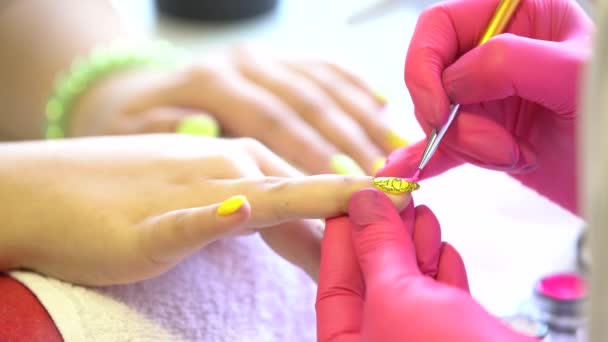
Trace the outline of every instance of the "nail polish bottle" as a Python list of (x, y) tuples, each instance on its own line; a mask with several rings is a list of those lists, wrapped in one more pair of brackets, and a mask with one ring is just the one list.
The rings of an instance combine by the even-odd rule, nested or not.
[(210, 21), (218, 22), (219, 21), (232, 21), (246, 19), (258, 16), (269, 12), (275, 8), (279, 0), (156, 0), (157, 7), (160, 13), (166, 14), (175, 17), (193, 20)]
[(549, 330), (546, 342), (576, 342), (583, 341), (586, 325), (585, 308), (588, 290), (586, 279), (582, 276), (576, 273), (561, 273), (549, 275), (540, 279), (535, 286), (533, 296), (534, 318), (546, 324)]

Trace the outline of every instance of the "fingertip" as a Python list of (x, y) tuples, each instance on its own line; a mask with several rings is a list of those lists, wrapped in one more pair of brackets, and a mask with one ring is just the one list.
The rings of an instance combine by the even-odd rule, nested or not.
[(351, 218), (356, 221), (367, 222), (367, 218), (363, 217), (369, 215), (373, 216), (377, 214), (377, 219), (381, 219), (386, 218), (390, 219), (392, 215), (388, 216), (380, 215), (383, 214), (396, 213), (392, 219), (396, 219), (399, 212), (400, 212), (408, 205), (412, 198), (410, 194), (408, 193), (398, 195), (388, 194), (376, 189), (369, 188), (359, 190), (353, 194), (348, 202), (348, 211)]
[(216, 211), (217, 216), (221, 217), (242, 216), (249, 215), (251, 209), (250, 205), (246, 196), (242, 195), (236, 195), (226, 200), (217, 206)]
[(383, 219), (388, 216), (383, 215), (388, 211), (396, 211), (392, 200), (387, 196), (390, 196), (378, 190), (370, 188), (366, 188), (357, 191), (352, 195), (348, 203), (348, 209), (351, 220), (356, 223), (365, 224), (362, 222), (367, 222), (371, 219)]

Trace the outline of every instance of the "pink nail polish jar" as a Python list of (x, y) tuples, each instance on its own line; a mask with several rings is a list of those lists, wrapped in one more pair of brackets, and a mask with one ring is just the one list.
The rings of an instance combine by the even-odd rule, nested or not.
[(576, 273), (559, 273), (549, 275), (540, 279), (537, 283), (534, 289), (534, 301), (536, 309), (536, 317), (542, 322), (546, 323), (549, 328), (549, 341), (581, 341), (581, 337), (584, 332), (586, 323), (585, 312), (585, 308), (588, 291), (588, 287), (586, 279), (582, 276)]

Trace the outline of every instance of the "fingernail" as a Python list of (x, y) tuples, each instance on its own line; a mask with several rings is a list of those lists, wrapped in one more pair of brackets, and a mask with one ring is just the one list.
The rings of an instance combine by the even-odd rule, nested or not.
[(245, 196), (241, 195), (237, 195), (228, 199), (221, 204), (217, 209), (217, 214), (220, 216), (227, 216), (233, 214), (239, 210), (244, 204), (247, 200)]
[(394, 131), (389, 131), (387, 138), (390, 149), (395, 150), (402, 147), (409, 145), (409, 142), (404, 138), (400, 135)]
[(337, 174), (346, 175), (365, 175), (365, 173), (357, 163), (353, 159), (348, 156), (344, 154), (337, 154), (332, 157), (331, 164), (332, 167)]
[(379, 177), (372, 179), (375, 187), (384, 192), (390, 194), (400, 194), (412, 192), (420, 188), (419, 184), (415, 182), (411, 182), (401, 178), (393, 177)]
[(192, 115), (184, 118), (179, 122), (176, 128), (176, 132), (180, 134), (185, 134), (210, 137), (215, 137), (219, 136), (220, 130), (219, 126), (216, 120), (208, 116), (204, 115)]
[(373, 169), (374, 169), (374, 173), (376, 173), (385, 166), (386, 162), (386, 158), (378, 158), (374, 164)]
[(376, 101), (380, 103), (382, 105), (386, 105), (388, 102), (388, 98), (381, 93), (377, 91), (372, 91), (372, 95)]

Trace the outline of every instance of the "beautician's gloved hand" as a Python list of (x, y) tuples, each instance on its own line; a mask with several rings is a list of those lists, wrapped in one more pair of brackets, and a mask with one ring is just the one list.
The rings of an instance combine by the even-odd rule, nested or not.
[[(405, 68), (405, 80), (414, 104), (417, 119), (426, 133), (444, 124), (450, 109), (450, 101), (462, 104), (459, 114), (446, 134), (437, 152), (422, 174), (423, 178), (431, 177), (466, 162), (490, 169), (501, 170), (571, 211), (578, 212), (576, 189), (576, 145), (575, 141), (579, 80), (584, 66), (590, 55), (590, 37), (592, 22), (574, 0), (523, 0), (507, 29), (507, 33), (495, 37), (480, 47), (475, 47), (499, 1), (477, 0), (456, 0), (433, 5), (421, 15), (408, 51)], [(379, 174), (411, 177), (416, 168), (425, 145), (425, 140), (392, 154), (387, 167)]]
[(447, 243), (442, 243), (439, 223), (431, 211), (425, 206), (414, 208), (412, 202), (400, 215), (385, 195), (373, 189), (363, 189), (354, 194), (349, 203), (349, 216), (343, 216), (328, 221), (322, 243), (322, 256), (316, 307), (319, 341), (415, 341), (438, 342), (535, 341), (515, 332), (484, 310), (469, 294), (466, 274), (463, 262), (456, 250)]

